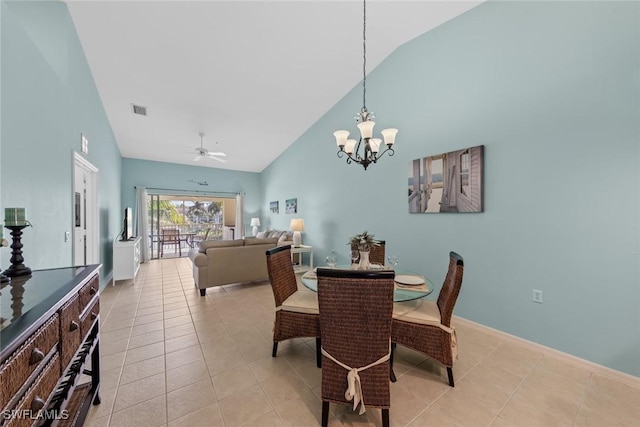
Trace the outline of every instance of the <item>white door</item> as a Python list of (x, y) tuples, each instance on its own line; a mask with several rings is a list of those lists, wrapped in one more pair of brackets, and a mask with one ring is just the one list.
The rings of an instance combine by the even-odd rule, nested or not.
[(72, 201), (73, 239), (73, 265), (99, 264), (98, 238), (98, 206), (97, 189), (98, 169), (77, 153), (74, 153), (73, 188)]

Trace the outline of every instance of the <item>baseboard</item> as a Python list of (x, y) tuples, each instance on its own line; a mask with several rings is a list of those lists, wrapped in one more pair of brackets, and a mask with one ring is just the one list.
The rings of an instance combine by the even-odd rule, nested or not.
[(453, 318), (455, 323), (467, 326), (496, 337), (502, 339), (509, 341), (558, 360), (562, 360), (601, 376), (609, 378), (623, 383), (632, 387), (640, 389), (640, 378), (578, 357), (528, 340), (510, 334), (454, 315)]
[(103, 291), (105, 288), (111, 284), (113, 284), (113, 274), (112, 272), (105, 276), (104, 281), (100, 281), (102, 282), (100, 285), (100, 291)]

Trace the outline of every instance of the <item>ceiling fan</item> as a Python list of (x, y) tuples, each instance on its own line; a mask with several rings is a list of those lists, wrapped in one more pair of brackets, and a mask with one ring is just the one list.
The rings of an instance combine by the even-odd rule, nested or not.
[(199, 161), (204, 158), (209, 158), (226, 164), (226, 159), (220, 157), (226, 157), (226, 154), (223, 152), (212, 152), (203, 146), (203, 139), (205, 134), (201, 132), (199, 134), (201, 141), (200, 147), (195, 147), (196, 156), (193, 161)]

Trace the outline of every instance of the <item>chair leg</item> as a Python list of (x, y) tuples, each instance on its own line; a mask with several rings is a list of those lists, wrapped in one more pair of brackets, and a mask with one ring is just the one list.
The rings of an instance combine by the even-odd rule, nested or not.
[(329, 406), (329, 402), (327, 401), (323, 401), (322, 404), (322, 427), (327, 427), (328, 425)]
[(393, 368), (394, 354), (396, 346), (396, 343), (392, 343), (391, 345), (390, 364), (390, 380), (391, 382), (395, 382), (397, 381)]
[(381, 409), (382, 413), (382, 423), (383, 427), (389, 427), (389, 410), (388, 408), (384, 409), (385, 408)]
[(272, 356), (272, 357), (276, 357), (277, 354), (278, 342), (274, 341), (273, 345)]
[(322, 362), (321, 345), (321, 341), (320, 337), (316, 337), (316, 351), (317, 367), (320, 368), (322, 367)]
[(449, 385), (452, 387), (454, 387), (454, 380), (453, 376), (452, 367), (447, 367), (447, 371), (448, 375)]
[(200, 289), (200, 296), (203, 297), (206, 295), (206, 289)]

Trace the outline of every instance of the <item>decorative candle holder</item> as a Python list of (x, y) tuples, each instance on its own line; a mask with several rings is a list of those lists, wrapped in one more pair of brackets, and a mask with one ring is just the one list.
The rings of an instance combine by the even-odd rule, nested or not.
[[(0, 268), (0, 284), (6, 284), (8, 283), (12, 280), (3, 273)], [(4, 239), (4, 235), (3, 234), (1, 226), (0, 228), (0, 247), (8, 246), (8, 242)]]
[(32, 272), (30, 268), (24, 265), (24, 259), (22, 255), (22, 248), (23, 246), (21, 242), (22, 230), (30, 225), (27, 221), (25, 224), (19, 225), (5, 225), (5, 228), (11, 229), (11, 234), (13, 241), (10, 247), (12, 248), (12, 255), (10, 259), (12, 265), (3, 273), (7, 276), (12, 277), (28, 275)]

